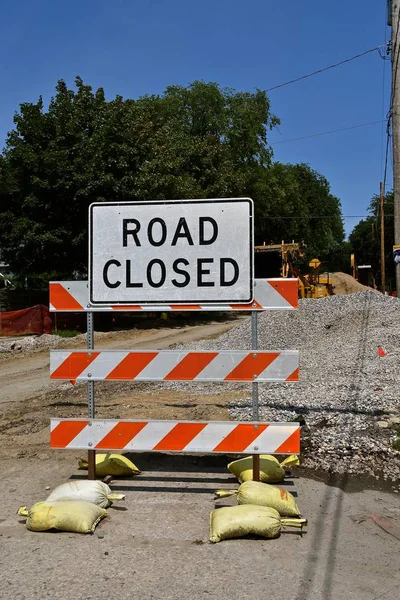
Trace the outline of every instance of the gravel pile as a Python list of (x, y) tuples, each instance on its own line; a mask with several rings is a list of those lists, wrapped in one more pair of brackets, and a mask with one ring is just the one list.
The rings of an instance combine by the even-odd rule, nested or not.
[[(387, 481), (396, 491), (400, 490), (400, 387), (399, 364), (400, 332), (400, 300), (370, 291), (341, 296), (332, 296), (316, 300), (302, 300), (298, 311), (272, 311), (259, 314), (259, 348), (267, 350), (296, 349), (300, 350), (300, 383), (259, 384), (259, 417), (265, 421), (280, 421), (299, 420), (302, 424), (303, 466), (313, 471), (361, 474)], [(236, 420), (252, 420), (251, 384), (163, 382), (159, 384), (151, 383), (152, 388), (187, 390), (205, 395), (234, 389), (242, 392), (242, 399), (230, 405), (230, 416)], [(46, 347), (85, 347), (86, 337), (82, 336), (72, 339), (62, 339), (57, 336), (42, 336), (0, 342), (0, 358), (26, 351), (39, 351)], [(220, 338), (178, 347), (196, 350), (223, 349), (251, 349), (251, 329), (249, 316)], [(110, 334), (96, 334), (96, 342), (101, 343), (101, 338)]]
[[(398, 488), (400, 472), (400, 449), (400, 388), (399, 365), (400, 330), (400, 303), (398, 299), (368, 291), (344, 296), (333, 296), (316, 300), (301, 300), (298, 312), (266, 312), (259, 315), (259, 348), (267, 350), (296, 349), (300, 350), (300, 383), (259, 384), (260, 419), (272, 421), (300, 420), (304, 425), (302, 429), (304, 456), (302, 463), (305, 468), (341, 473), (345, 472), (369, 475), (391, 482)], [(196, 344), (195, 349), (251, 349), (250, 319), (241, 323), (219, 339)], [(229, 408), (234, 420), (248, 420), (252, 418), (250, 386), (244, 386), (244, 399)], [(169, 384), (179, 390), (190, 384)], [(212, 385), (203, 385), (203, 393), (209, 392)], [(385, 352), (385, 356), (379, 356), (379, 347)]]
[[(43, 334), (41, 335), (34, 335), (8, 339), (9, 338), (5, 337), (0, 339), (0, 360), (12, 359), (17, 355), (25, 355), (57, 348), (69, 348), (73, 347), (86, 348), (86, 334), (79, 334), (73, 337), (63, 337), (53, 334)], [(102, 339), (109, 338), (112, 334), (105, 332), (95, 332), (95, 343), (101, 343)]]
[[(69, 339), (62, 338), (56, 335), (44, 334), (42, 335), (34, 335), (8, 339), (7, 337), (0, 339), (0, 354), (3, 358), (7, 357), (11, 358), (17, 354), (25, 354), (37, 352), (46, 349), (55, 348), (72, 343)], [(86, 339), (85, 336), (81, 336), (82, 340)]]

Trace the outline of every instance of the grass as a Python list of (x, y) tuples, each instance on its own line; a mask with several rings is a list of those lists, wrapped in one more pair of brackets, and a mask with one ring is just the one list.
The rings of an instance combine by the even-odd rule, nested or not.
[(54, 334), (64, 338), (71, 338), (77, 336), (79, 332), (75, 330), (70, 330), (67, 329), (63, 330), (54, 330), (53, 333)]

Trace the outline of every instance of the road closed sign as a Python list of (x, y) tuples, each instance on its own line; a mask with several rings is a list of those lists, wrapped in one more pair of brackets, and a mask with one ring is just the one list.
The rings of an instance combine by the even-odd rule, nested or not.
[(89, 279), (90, 303), (94, 305), (193, 304), (248, 303), (253, 300), (253, 203), (251, 199), (213, 199), (204, 200), (160, 201), (120, 203), (93, 203), (89, 209)]

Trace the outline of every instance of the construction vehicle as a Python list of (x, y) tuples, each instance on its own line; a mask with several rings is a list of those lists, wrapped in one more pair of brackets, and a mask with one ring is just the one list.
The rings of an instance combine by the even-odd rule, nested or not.
[(308, 263), (312, 271), (308, 274), (303, 274), (300, 269), (300, 265), (304, 260), (306, 246), (303, 242), (297, 243), (296, 242), (286, 243), (283, 240), (281, 244), (274, 244), (258, 246), (254, 247), (255, 271), (255, 278), (274, 277), (282, 277), (286, 278), (291, 277), (298, 279), (299, 298), (320, 298), (333, 294), (333, 285), (329, 273), (320, 274), (322, 263), (317, 259), (313, 259)]

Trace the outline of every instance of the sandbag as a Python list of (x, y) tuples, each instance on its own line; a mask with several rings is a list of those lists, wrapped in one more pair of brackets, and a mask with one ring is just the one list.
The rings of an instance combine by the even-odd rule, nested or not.
[[(276, 483), (283, 481), (286, 473), (285, 469), (300, 465), (297, 455), (291, 455), (280, 463), (273, 455), (260, 455), (260, 478), (261, 482)], [(228, 468), (238, 479), (241, 483), (253, 479), (253, 469), (252, 471), (253, 461), (252, 456), (247, 456), (247, 457), (234, 461), (228, 464)]]
[[(133, 462), (123, 455), (114, 453), (98, 453), (96, 456), (96, 475), (103, 477), (107, 475), (118, 476), (131, 476), (140, 474), (140, 471)], [(79, 459), (79, 469), (88, 469), (88, 462), (83, 459)]]
[(53, 502), (49, 502), (45, 501), (36, 503), (28, 511), (26, 506), (19, 508), (17, 515), (27, 517), (26, 526), (29, 530), (38, 532), (53, 529), (64, 531), (80, 533), (93, 533), (97, 525), (107, 514), (106, 510), (92, 503), (78, 500), (79, 501)]
[(225, 507), (213, 510), (210, 515), (210, 541), (214, 543), (229, 539), (241, 537), (245, 536), (249, 534), (261, 536), (265, 538), (274, 538), (279, 537), (282, 525), (300, 528), (306, 523), (306, 519), (287, 519), (281, 518), (278, 512), (271, 508), (263, 506), (247, 505), (240, 505), (231, 507)]
[(254, 481), (246, 481), (239, 486), (238, 490), (216, 490), (215, 497), (219, 498), (236, 495), (238, 504), (241, 505), (249, 504), (269, 507), (275, 509), (281, 516), (294, 517), (300, 516), (300, 512), (297, 506), (294, 496), (289, 492), (281, 488), (265, 483)]
[(109, 507), (113, 502), (123, 500), (125, 495), (113, 492), (108, 485), (100, 481), (82, 480), (77, 481), (70, 481), (60, 485), (51, 492), (47, 498), (46, 502), (63, 501), (68, 501), (81, 500), (93, 503), (103, 508)]

